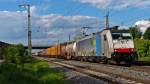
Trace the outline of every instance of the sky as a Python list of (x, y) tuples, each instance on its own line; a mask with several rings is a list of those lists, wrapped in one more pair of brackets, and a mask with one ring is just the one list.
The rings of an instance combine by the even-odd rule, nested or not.
[(89, 33), (96, 32), (102, 30), (105, 26), (105, 16), (108, 11), (109, 11), (110, 15), (109, 20), (110, 18), (110, 25), (112, 26), (116, 25), (125, 26), (129, 26), (127, 27), (134, 25), (135, 22), (142, 20), (146, 20), (150, 18), (150, 0), (0, 0), (0, 23), (1, 27), (0, 36), (0, 41), (2, 41), (14, 44), (19, 43), (23, 43), (21, 44), (27, 45), (27, 12), (25, 7), (20, 7), (17, 5), (26, 4), (30, 4), (31, 6), (31, 14), (32, 36), (32, 41), (33, 45), (50, 45), (54, 44), (58, 42), (63, 42), (68, 41), (69, 34), (71, 36), (71, 40), (73, 40), (74, 36), (79, 33), (83, 32), (82, 27), (92, 27), (86, 32)]

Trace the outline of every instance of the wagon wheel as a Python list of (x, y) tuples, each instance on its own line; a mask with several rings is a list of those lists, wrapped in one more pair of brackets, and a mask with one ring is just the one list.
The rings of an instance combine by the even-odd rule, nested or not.
[(101, 63), (103, 64), (107, 64), (108, 62), (107, 56), (106, 58), (105, 56), (101, 58)]

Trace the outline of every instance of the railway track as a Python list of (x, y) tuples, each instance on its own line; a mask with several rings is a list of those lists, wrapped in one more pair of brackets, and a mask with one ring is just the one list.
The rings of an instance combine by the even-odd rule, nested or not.
[(115, 80), (108, 75), (101, 73), (91, 70), (89, 70), (79, 67), (72, 65), (67, 64), (59, 62), (52, 62), (54, 63), (65, 67), (73, 70), (87, 75), (95, 78), (101, 80), (108, 82), (110, 84), (120, 84), (120, 82)]
[(136, 61), (132, 63), (135, 65), (141, 66), (145, 65), (146, 66), (150, 66), (150, 61)]
[[(83, 68), (87, 70), (91, 70), (97, 72), (103, 73), (109, 75), (111, 79), (115, 80), (116, 81), (118, 82), (116, 83), (123, 84), (149, 84), (150, 82), (149, 80), (143, 80), (139, 78), (127, 76), (120, 74), (116, 74), (112, 72), (104, 71), (106, 70), (102, 70), (98, 69), (100, 70), (93, 68), (92, 68), (89, 66), (84, 66), (76, 65), (68, 63), (65, 63), (66, 64), (78, 67)], [(113, 69), (115, 67), (110, 66), (112, 67), (109, 66), (110, 69), (111, 67)], [(64, 63), (65, 62), (58, 62), (60, 63)], [(107, 66), (105, 66), (107, 67), (109, 67)], [(125, 68), (124, 66), (123, 68)]]
[[(49, 62), (53, 62), (54, 63), (65, 67), (79, 72), (83, 73), (88, 75), (99, 79), (102, 80), (109, 82), (113, 84), (149, 84), (150, 81), (146, 80), (138, 79), (140, 78), (128, 77), (123, 75), (115, 74), (114, 73), (101, 70), (102, 71), (94, 69), (93, 69), (88, 66), (80, 66), (80, 64), (78, 65), (73, 64), (75, 63), (69, 63), (65, 61), (56, 61), (58, 62), (54, 61), (50, 61), (47, 59), (43, 59)], [(107, 65), (106, 67), (108, 67)]]
[(141, 66), (133, 65), (129, 67), (120, 66), (116, 65), (104, 64), (104, 66), (112, 67), (119, 68), (124, 68), (125, 69), (137, 71), (150, 73), (150, 66)]
[(150, 73), (150, 66), (133, 66), (128, 69), (138, 71), (144, 72), (146, 72)]

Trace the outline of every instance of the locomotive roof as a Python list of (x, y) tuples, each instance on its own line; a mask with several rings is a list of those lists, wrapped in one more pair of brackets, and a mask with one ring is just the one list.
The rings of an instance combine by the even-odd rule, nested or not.
[[(86, 37), (79, 40), (77, 41), (80, 41), (88, 39), (93, 38), (95, 34), (100, 33), (106, 30), (110, 30), (112, 34), (113, 33), (129, 33), (131, 31), (123, 29), (118, 29), (119, 26), (113, 26), (115, 27), (111, 27), (107, 29), (103, 29), (102, 31), (96, 32), (92, 34), (91, 35)], [(71, 44), (75, 42), (76, 41), (73, 41), (69, 42), (59, 43), (62, 45)]]
[(65, 42), (59, 44), (61, 45), (65, 45), (74, 43), (76, 41), (69, 41), (71, 42)]
[(88, 36), (77, 41), (82, 41), (88, 39), (90, 39), (94, 37), (95, 36), (92, 35)]
[(88, 39), (93, 38), (95, 34), (100, 33), (106, 30), (110, 30), (111, 33), (129, 33), (130, 31), (126, 29), (119, 29), (118, 30), (119, 26), (113, 26), (115, 27), (111, 27), (107, 29), (103, 29), (102, 31), (91, 34), (91, 35), (86, 37), (79, 40), (77, 41), (80, 41)]
[(127, 29), (119, 29), (118, 30), (119, 26), (114, 26), (106, 29), (104, 29), (101, 31), (96, 33), (100, 33), (106, 30), (110, 30), (112, 34), (113, 33), (127, 33), (131, 32)]
[(129, 33), (131, 31), (127, 30), (110, 30), (112, 34), (113, 33)]

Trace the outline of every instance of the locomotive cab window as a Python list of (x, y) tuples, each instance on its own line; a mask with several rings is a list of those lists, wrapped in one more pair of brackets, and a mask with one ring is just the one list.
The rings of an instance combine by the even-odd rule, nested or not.
[(112, 33), (112, 37), (113, 39), (117, 39), (121, 38), (121, 34), (119, 33)]
[(107, 40), (106, 33), (104, 36), (104, 41), (106, 41)]
[(114, 40), (121, 39), (131, 39), (131, 34), (129, 33), (112, 33), (112, 37)]
[(125, 39), (131, 39), (131, 34), (129, 33), (122, 33), (122, 38)]

